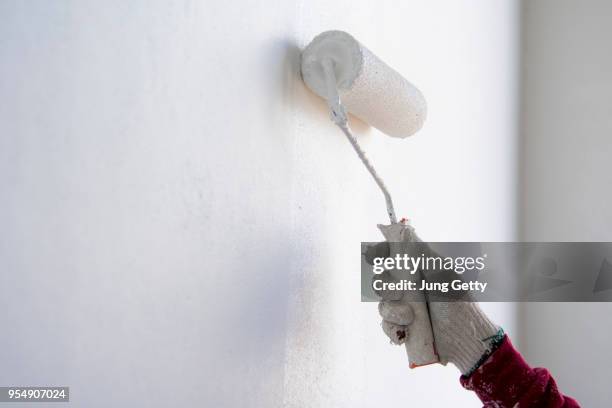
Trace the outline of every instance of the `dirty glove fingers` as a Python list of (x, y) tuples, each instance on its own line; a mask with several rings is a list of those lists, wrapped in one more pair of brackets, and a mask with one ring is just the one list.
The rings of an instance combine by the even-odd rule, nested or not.
[(379, 312), (381, 316), (384, 320), (397, 325), (405, 326), (411, 324), (414, 319), (414, 313), (412, 307), (408, 304), (404, 304), (398, 301), (380, 301), (379, 304)]
[(405, 326), (394, 324), (383, 319), (382, 324), (383, 331), (389, 338), (393, 344), (400, 345), (405, 342), (408, 335), (408, 326)]

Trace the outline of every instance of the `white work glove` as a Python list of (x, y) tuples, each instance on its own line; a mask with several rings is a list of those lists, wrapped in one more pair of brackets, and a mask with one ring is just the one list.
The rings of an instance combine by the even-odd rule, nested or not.
[[(453, 363), (464, 375), (468, 375), (484, 361), (503, 337), (503, 331), (488, 318), (480, 308), (476, 302), (459, 301), (451, 302), (436, 302), (428, 303), (436, 350), (442, 364)], [(384, 298), (379, 304), (379, 312), (383, 319), (382, 326), (384, 332), (394, 344), (403, 344), (410, 335), (410, 325), (413, 321), (414, 315), (410, 305), (398, 301), (397, 294), (378, 292)], [(420, 242), (412, 227), (406, 224), (404, 234), (410, 234), (409, 240), (413, 242)]]
[[(471, 373), (490, 353), (494, 344), (503, 334), (497, 326), (482, 312), (477, 303), (467, 302), (431, 302), (429, 308), (436, 350), (442, 364), (453, 363), (465, 375)], [(382, 324), (383, 330), (393, 344), (403, 344), (410, 335), (410, 324), (414, 318), (410, 305), (401, 304), (397, 301), (380, 301), (379, 306), (379, 312), (383, 319)]]

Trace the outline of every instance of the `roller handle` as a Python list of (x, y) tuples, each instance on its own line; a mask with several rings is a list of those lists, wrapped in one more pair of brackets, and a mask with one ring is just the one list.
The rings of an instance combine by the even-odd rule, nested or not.
[[(406, 350), (408, 357), (410, 368), (414, 368), (436, 363), (440, 361), (436, 352), (433, 332), (429, 310), (425, 295), (422, 291), (412, 291), (409, 299), (405, 294), (399, 301), (400, 303), (410, 305), (414, 314), (414, 320), (409, 326), (409, 331), (405, 343)], [(377, 225), (389, 243), (389, 257), (394, 257), (399, 253), (406, 253), (402, 249), (402, 244), (412, 242), (418, 242), (416, 236), (412, 227), (403, 223), (393, 223), (390, 225)], [(398, 276), (396, 271), (390, 271), (391, 275), (399, 279), (406, 279), (413, 280), (419, 288), (422, 277), (420, 272), (406, 276)]]
[(411, 305), (414, 315), (414, 321), (410, 324), (405, 346), (409, 362), (410, 368), (414, 368), (432, 364), (439, 362), (439, 358), (436, 352), (428, 307), (426, 301), (407, 301), (401, 300), (400, 302)]

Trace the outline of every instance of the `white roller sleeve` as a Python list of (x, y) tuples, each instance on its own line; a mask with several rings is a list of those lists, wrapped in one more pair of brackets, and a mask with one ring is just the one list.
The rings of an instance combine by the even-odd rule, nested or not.
[(347, 33), (340, 31), (328, 31), (317, 35), (302, 53), (302, 75), (305, 82), (310, 89), (320, 96), (327, 99), (326, 86), (321, 61), (328, 58), (333, 61), (341, 102), (350, 113), (390, 136), (404, 138), (412, 135), (421, 128), (426, 117), (426, 102), (421, 92), (392, 68), (384, 63), (369, 50)]
[[(408, 301), (405, 296), (399, 301), (410, 305), (414, 313), (414, 321), (408, 326), (408, 333), (405, 344), (410, 366), (412, 368), (439, 362), (440, 361), (434, 345), (434, 336), (427, 303), (423, 292), (413, 292), (411, 297), (414, 301)], [(397, 254), (406, 254), (406, 247), (401, 244), (419, 241), (410, 225), (399, 223), (395, 223), (390, 225), (378, 225), (385, 238), (389, 242), (390, 250), (390, 257), (394, 257)], [(420, 281), (420, 274), (412, 275), (413, 280)], [(390, 274), (394, 275), (393, 270)], [(395, 277), (399, 279), (400, 275)], [(402, 279), (407, 277), (401, 276)]]

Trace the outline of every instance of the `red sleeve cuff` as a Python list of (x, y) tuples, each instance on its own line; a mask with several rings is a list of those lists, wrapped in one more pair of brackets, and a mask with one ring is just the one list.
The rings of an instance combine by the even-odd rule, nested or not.
[(580, 407), (576, 401), (560, 393), (554, 380), (546, 369), (540, 368), (531, 368), (512, 344), (506, 335), (498, 348), (469, 377), (463, 376), (459, 379), (463, 387), (476, 393), (485, 406), (508, 407), (534, 407), (567, 408)]

